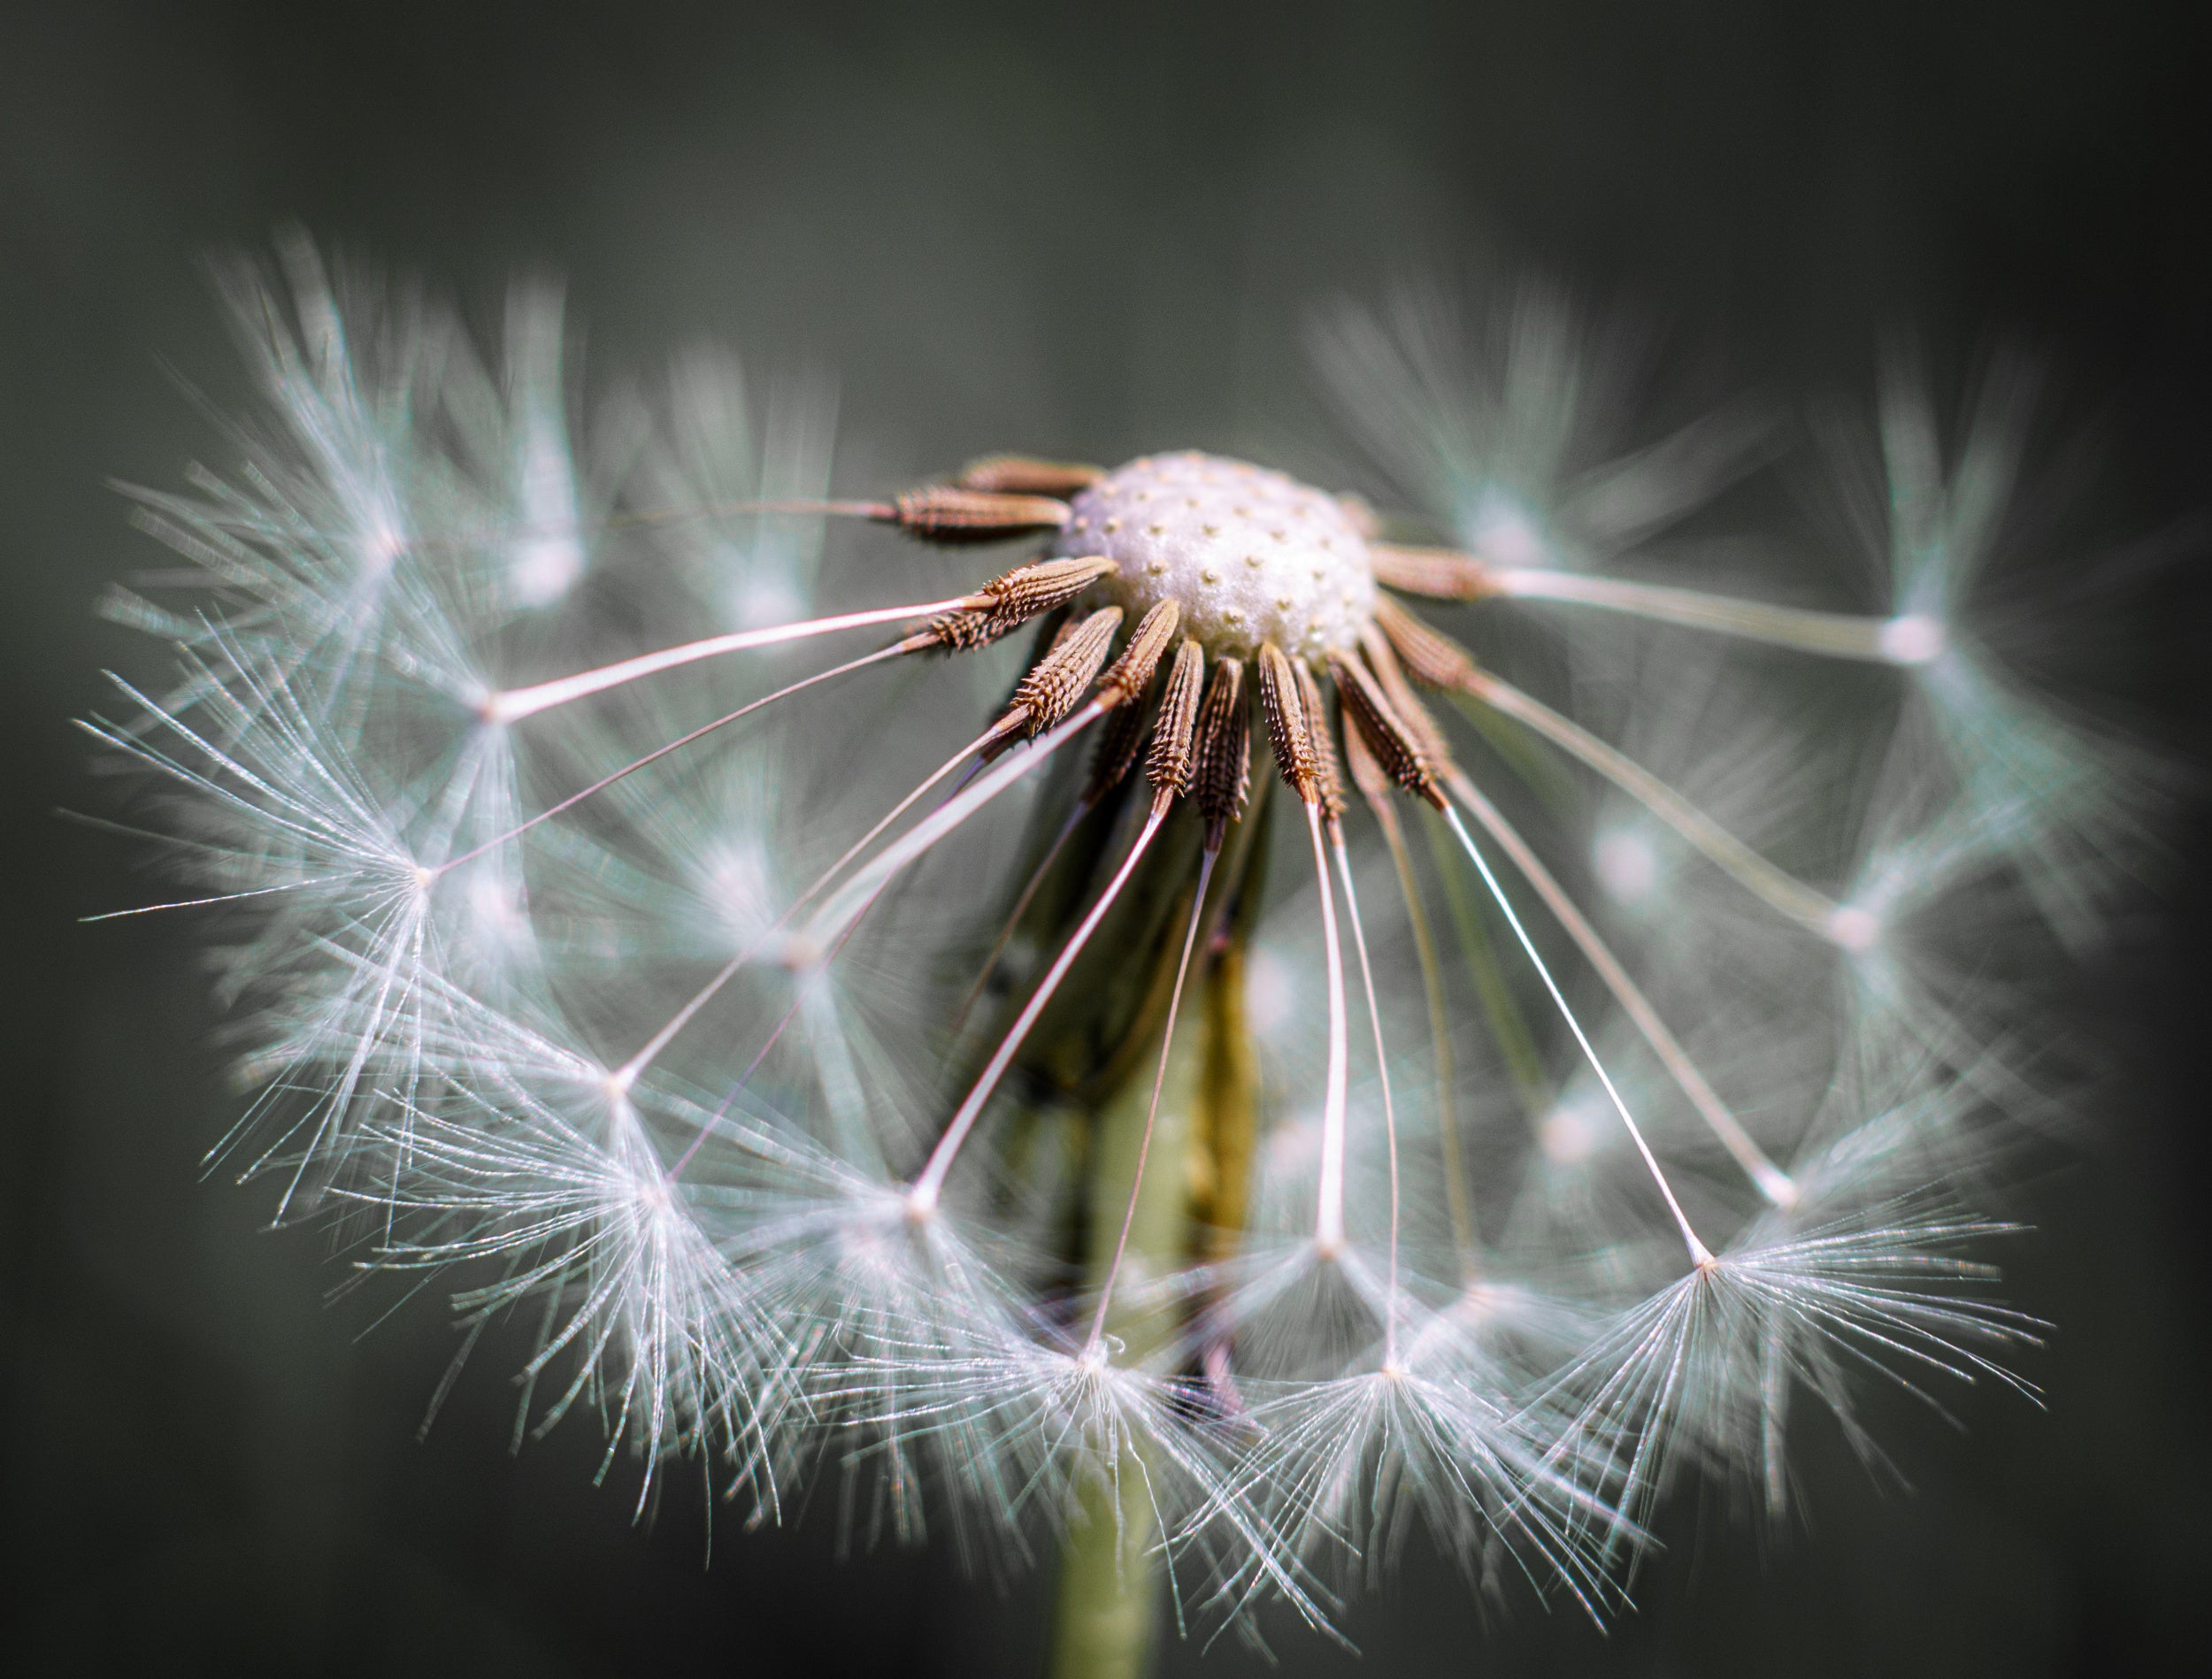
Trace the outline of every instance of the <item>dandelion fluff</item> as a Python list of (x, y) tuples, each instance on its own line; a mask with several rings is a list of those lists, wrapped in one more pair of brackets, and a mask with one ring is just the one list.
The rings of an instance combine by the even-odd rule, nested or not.
[[(1969, 583), (2001, 538), (2023, 448), (2008, 394), (1947, 443), (1903, 384), (1878, 409), (1888, 598), (1855, 612), (1785, 577), (1709, 591), (1714, 497), (1770, 458), (1776, 434), (1749, 405), (1640, 432), (1634, 344), (1535, 288), (1469, 318), (1427, 293), (1333, 316), (1317, 342), (1354, 428), (1406, 505), (1386, 511), (1242, 461), (1186, 451), (1105, 468), (995, 455), (928, 486), (834, 501), (828, 389), (691, 350), (657, 393), (587, 402), (557, 289), (518, 288), (492, 356), (421, 294), (339, 278), (296, 236), (276, 266), (220, 271), (261, 403), (222, 434), (229, 465), (133, 498), (179, 563), (110, 604), (179, 649), (169, 686), (126, 685), (96, 740), (139, 769), (234, 1007), (254, 1101), (229, 1149), (284, 1176), (279, 1215), (328, 1217), (366, 1271), (439, 1276), (472, 1331), (512, 1313), (538, 1326), (518, 1426), (535, 1433), (588, 1411), (648, 1491), (686, 1460), (768, 1521), (826, 1478), (854, 1532), (945, 1540), (993, 1567), (1059, 1558), (1061, 1637), (1141, 1661), (1155, 1595), (1245, 1632), (1271, 1600), (1320, 1628), (1420, 1530), (1481, 1585), (1610, 1613), (1674, 1477), (1709, 1470), (1786, 1507), (1793, 1396), (1811, 1394), (1878, 1463), (1852, 1395), (1870, 1376), (1928, 1396), (2010, 1372), (2038, 1326), (1992, 1300), (1980, 1251), (2005, 1231), (1961, 1199), (2001, 1159), (1983, 1110), (2028, 1092), (2032, 924), (1991, 886), (2009, 880), (2074, 943), (2093, 929), (2101, 785), (2084, 742), (1985, 653)], [(947, 548), (918, 583), (901, 538)]]

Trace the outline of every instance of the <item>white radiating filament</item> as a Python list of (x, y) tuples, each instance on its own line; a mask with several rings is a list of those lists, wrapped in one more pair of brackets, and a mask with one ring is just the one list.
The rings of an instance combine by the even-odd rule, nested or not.
[(1328, 1050), (1315, 1236), (1316, 1249), (1325, 1258), (1338, 1257), (1344, 1246), (1345, 1131), (1348, 1065), (1348, 1039), (1339, 931), (1321, 830), (1322, 816), (1318, 802), (1310, 801), (1305, 806), (1321, 903), (1329, 1016)]
[(1661, 1062), (1717, 1138), (1739, 1163), (1761, 1193), (1775, 1207), (1793, 1205), (1800, 1192), (1793, 1179), (1774, 1164), (1713, 1089), (1619, 961), (1522, 837), (1460, 770), (1448, 768), (1446, 778), (1453, 795), (1483, 824), (1587, 959)]
[(1212, 871), (1219, 854), (1217, 848), (1203, 851), (1191, 913), (1171, 993), (1158, 1062), (1132, 1177), (1131, 1192), (1113, 1254), (1104, 1276), (1084, 1351), (1094, 1355), (1102, 1348), (1109, 1308), (1133, 1226), (1170, 1059), (1187, 970), (1202, 921)]
[(1126, 884), (1166, 817), (1170, 805), (1164, 800), (1156, 802), (1123, 864), (1073, 932), (1024, 1008), (951, 1121), (909, 1193), (909, 1206), (918, 1216), (934, 1209), (944, 1181), (962, 1144), (1033, 1024)]
[(1693, 1264), (1702, 1268), (1715, 1263), (1714, 1256), (1690, 1224), (1648, 1144), (1549, 970), (1538, 952), (1497, 879), (1455, 809), (1447, 809), (1442, 814), (1472, 862), (1491, 896), (1499, 908), (1627, 1130), (1686, 1241)]
[(1677, 587), (1539, 568), (1485, 568), (1484, 581), (1497, 593), (1515, 598), (1546, 600), (1618, 611), (1655, 621), (1767, 643), (1829, 656), (1911, 667), (1931, 663), (1945, 651), (1948, 640), (1939, 620), (1912, 613), (1886, 618), (1787, 607)]
[(1110, 708), (1093, 700), (1056, 728), (1034, 740), (1025, 751), (1016, 751), (967, 786), (851, 878), (813, 916), (804, 932), (816, 948), (826, 948), (865, 906), (879, 886), (925, 854), (1011, 786), (1033, 772)]
[(1399, 1282), (1400, 1186), (1397, 1135), (1379, 1000), (1357, 904), (1348, 850), (1339, 832), (1333, 836), (1333, 848), (1372, 1029), (1386, 1131), (1390, 1200), (1387, 1306), (1386, 1313), (1384, 1368), (1395, 1368)]
[(486, 697), (481, 709), (487, 722), (509, 724), (544, 710), (657, 673), (726, 654), (755, 649), (846, 630), (921, 619), (957, 610), (970, 603), (967, 595), (945, 600), (876, 609), (763, 629), (732, 632), (656, 651), (523, 688), (500, 691)]

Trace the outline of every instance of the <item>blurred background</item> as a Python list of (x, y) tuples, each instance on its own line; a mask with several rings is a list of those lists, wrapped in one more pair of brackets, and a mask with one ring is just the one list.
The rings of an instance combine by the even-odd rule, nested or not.
[[(99, 802), (72, 718), (101, 703), (100, 667), (149, 656), (91, 610), (103, 583), (155, 558), (104, 479), (173, 484), (188, 457), (224, 452), (162, 362), (222, 401), (239, 381), (196, 259), (296, 220), (346, 251), (421, 275), (488, 322), (518, 272), (562, 275), (596, 377), (718, 338), (762, 365), (833, 369), (853, 463), (895, 481), (999, 447), (1114, 462), (1148, 447), (1315, 448), (1300, 332), (1316, 305), (1485, 260), (1537, 267), (1663, 327), (1695, 387), (1863, 396), (1885, 334), (1915, 334), (1952, 390), (1993, 342), (2026, 345), (2053, 370), (2053, 410), (2095, 451), (2074, 513), (2116, 569), (2108, 705), (2188, 763), (2212, 745), (2212, 593), (2201, 559), (2212, 489), (2212, 15), (2200, 6), (1743, 3), (841, 6), (113, 5), (81, 0), (0, 15), (0, 753), (4, 762), (0, 1254), (0, 1501), (12, 1556), (0, 1579), (0, 1666), (46, 1674), (127, 1660), (145, 1672), (600, 1675), (656, 1667), (783, 1674), (1027, 1674), (1042, 1644), (1038, 1585), (964, 1580), (945, 1553), (837, 1559), (833, 1511), (778, 1533), (706, 1532), (706, 1499), (679, 1485), (643, 1526), (621, 1488), (591, 1486), (598, 1440), (574, 1422), (511, 1459), (504, 1371), (480, 1360), (426, 1440), (416, 1427), (452, 1347), (434, 1300), (345, 1295), (312, 1230), (265, 1230), (268, 1195), (200, 1178), (198, 1158), (234, 1115), (188, 919), (75, 923), (150, 894), (128, 846), (54, 817)], [(1286, 1674), (2092, 1674), (2158, 1671), (2206, 1635), (2212, 1154), (2201, 1073), (2212, 1014), (2212, 824), (2195, 789), (2175, 814), (2172, 851), (2081, 983), (2078, 1024), (2114, 1069), (2091, 1143), (2042, 1156), (2019, 1204), (2040, 1228), (2008, 1257), (2010, 1298), (2060, 1327), (2029, 1368), (2050, 1408), (1978, 1395), (1958, 1435), (1882, 1395), (1872, 1403), (1914, 1493), (1876, 1487), (1833, 1439), (1807, 1435), (1808, 1522), (1763, 1541), (1692, 1499), (1672, 1510), (1634, 1613), (1601, 1637), (1569, 1613), (1495, 1622), (1421, 1555), (1350, 1619), (1361, 1663), (1289, 1630), (1277, 1643)], [(1265, 1670), (1231, 1646), (1169, 1650), (1168, 1673)]]

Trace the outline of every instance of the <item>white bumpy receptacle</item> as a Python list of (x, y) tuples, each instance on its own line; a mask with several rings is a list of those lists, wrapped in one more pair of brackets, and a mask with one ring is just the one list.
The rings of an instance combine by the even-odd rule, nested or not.
[(1248, 657), (1270, 640), (1287, 654), (1317, 663), (1329, 653), (1350, 651), (1373, 615), (1375, 585), (1366, 540), (1334, 496), (1283, 474), (1229, 458), (1191, 452), (1139, 459), (1116, 470), (1079, 495), (1053, 553), (1062, 556), (1105, 556), (1122, 568), (1115, 586), (1133, 621), (1162, 600), (1173, 598), (1181, 608), (1180, 628), (1212, 654)]

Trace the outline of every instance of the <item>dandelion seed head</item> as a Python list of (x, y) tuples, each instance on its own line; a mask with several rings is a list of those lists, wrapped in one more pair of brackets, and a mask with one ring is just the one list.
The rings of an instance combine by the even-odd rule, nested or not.
[(1470, 308), (1433, 283), (1403, 284), (1378, 310), (1348, 303), (1321, 321), (1313, 334), (1316, 356), (1359, 441), (1402, 492), (1429, 510), (1471, 549), (1509, 564), (1588, 570), (1663, 533), (1758, 463), (1770, 425), (1753, 407), (1725, 408), (1640, 448), (1624, 446), (1637, 377), (1647, 368), (1648, 349), (1626, 330), (1607, 328), (1555, 282), (1486, 276)]
[[(761, 380), (722, 351), (687, 350), (651, 395), (585, 402), (557, 289), (518, 288), (494, 355), (426, 304), (387, 315), (342, 293), (299, 243), (278, 276), (236, 268), (230, 294), (269, 411), (237, 432), (238, 469), (136, 497), (143, 522), (187, 561), (183, 604), (116, 603), (183, 649), (176, 685), (91, 731), (178, 795), (177, 853), (226, 927), (217, 962), (262, 1091), (230, 1144), (246, 1174), (283, 1173), (282, 1215), (326, 1209), (367, 1269), (444, 1276), (472, 1328), (513, 1312), (541, 1326), (522, 1383), (526, 1433), (588, 1411), (643, 1483), (691, 1457), (768, 1519), (811, 1476), (841, 1475), (849, 1525), (1028, 1559), (1109, 1526), (1230, 1621), (1275, 1598), (1323, 1625), (1335, 1581), (1372, 1584), (1421, 1527), (1487, 1591), (1509, 1571), (1602, 1611), (1669, 1476), (1696, 1468), (1782, 1492), (1792, 1394), (1809, 1392), (1878, 1461), (1851, 1409), (1864, 1373), (1935, 1390), (1995, 1376), (2036, 1330), (1989, 1301), (1977, 1248), (2003, 1233), (1953, 1198), (1997, 1156), (1987, 1109), (2020, 1089), (2011, 928), (1983, 900), (2016, 873), (2055, 920), (2093, 908), (2101, 787), (2082, 740), (1995, 665), (1964, 584), (1998, 536), (2018, 436), (2000, 404), (1951, 449), (1913, 402), (1886, 396), (1867, 529), (1893, 573), (1884, 616), (1705, 592), (1688, 556), (1648, 551), (1770, 447), (1755, 412), (1728, 409), (1654, 438), (1631, 432), (1633, 356), (1548, 288), (1502, 288), (1469, 317), (1413, 292), (1323, 334), (1325, 367), (1402, 508), (1196, 451), (1102, 469), (1001, 455), (903, 492), (828, 502), (835, 402), (819, 379)], [(949, 569), (822, 561), (833, 519), (860, 543), (942, 542)], [(1793, 686), (1805, 660), (1848, 663), (1845, 679)], [(966, 545), (1020, 543), (1013, 562), (969, 566)]]
[(389, 524), (378, 524), (366, 533), (363, 542), (364, 568), (373, 575), (386, 571), (392, 567), (406, 547), (407, 540), (403, 531)]
[[(1873, 426), (1831, 425), (1827, 439), (1835, 496), (1858, 546), (1887, 573), (1895, 615), (1882, 626), (1882, 655), (1914, 671), (1916, 705), (1900, 740), (1950, 776), (1985, 855), (2016, 870), (2038, 911), (2063, 940), (2078, 947), (2096, 937), (2101, 904), (2138, 850), (2158, 777), (2140, 750), (2034, 694), (2011, 659), (2035, 643), (2062, 643), (2066, 628), (2017, 577), (2016, 560), (2039, 544), (2043, 534), (2020, 516), (2023, 487), (2036, 465), (2030, 448), (2039, 380), (2017, 356), (2001, 358), (1970, 396), (1955, 423), (1945, 425), (1924, 370), (1899, 356), (1885, 370)], [(1994, 572), (2007, 572), (2008, 598), (1995, 602), (1984, 585)]]
[(1560, 1584), (1594, 1614), (1609, 1595), (1598, 1552), (1615, 1517), (1579, 1486), (1575, 1465), (1549, 1445), (1530, 1413), (1514, 1413), (1458, 1381), (1386, 1361), (1371, 1369), (1271, 1392), (1258, 1408), (1256, 1439), (1233, 1470), (1236, 1486), (1264, 1491), (1269, 1520), (1306, 1567), (1344, 1582), (1381, 1583), (1417, 1520), (1442, 1551), (1478, 1580), (1497, 1565), (1500, 1548), (1518, 1553), (1518, 1566), (1547, 1590)]
[(1119, 563), (1118, 587), (1133, 620), (1164, 600), (1179, 606), (1182, 629), (1212, 654), (1248, 657), (1268, 641), (1314, 663), (1354, 648), (1372, 614), (1375, 584), (1364, 538), (1333, 496), (1272, 471), (1227, 458), (1193, 452), (1142, 458), (1106, 475), (1073, 500), (1069, 524), (1053, 551), (1069, 557), (1100, 553)]
[[(1793, 1397), (1801, 1388), (1834, 1413), (1860, 1452), (1878, 1463), (1878, 1451), (1855, 1422), (1852, 1377), (1872, 1375), (1894, 1382), (1941, 1412), (1950, 1394), (1983, 1377), (2020, 1387), (2001, 1359), (2037, 1341), (2040, 1325), (1987, 1300), (1993, 1272), (1959, 1254), (2005, 1230), (1925, 1195), (1863, 1204), (1823, 1223), (1810, 1198), (1801, 1208), (1773, 1212), (1624, 1318), (1579, 1358), (1563, 1378), (1563, 1388), (1583, 1394), (1586, 1433), (1610, 1443), (1617, 1503), (1636, 1520), (1685, 1461), (1750, 1474), (1778, 1511), (1786, 1496), (1780, 1445)], [(1622, 1414), (1639, 1420), (1632, 1433), (1609, 1420)]]

